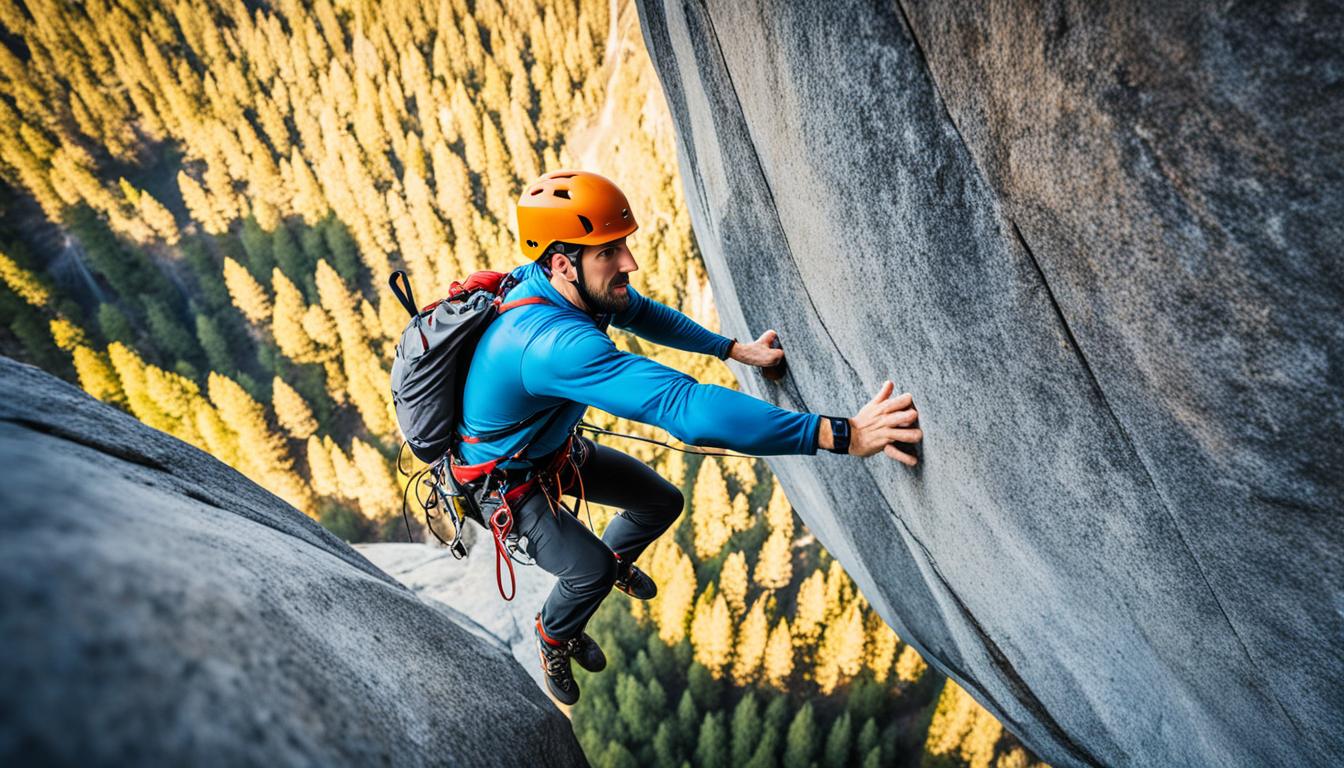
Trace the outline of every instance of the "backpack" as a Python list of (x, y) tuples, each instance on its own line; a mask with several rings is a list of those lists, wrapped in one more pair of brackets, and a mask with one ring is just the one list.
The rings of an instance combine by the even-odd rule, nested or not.
[[(398, 269), (389, 279), (390, 288), (411, 317), (398, 342), (391, 372), (391, 387), (398, 426), (412, 453), (423, 462), (431, 464), (439, 461), (453, 446), (455, 428), (462, 412), (462, 399), (467, 373), (476, 345), (489, 323), (501, 312), (518, 305), (545, 302), (539, 298), (501, 304), (504, 296), (518, 281), (503, 272), (477, 271), (463, 281), (452, 283), (447, 297), (418, 310), (406, 273)], [(493, 434), (479, 436), (486, 440), (500, 435)]]

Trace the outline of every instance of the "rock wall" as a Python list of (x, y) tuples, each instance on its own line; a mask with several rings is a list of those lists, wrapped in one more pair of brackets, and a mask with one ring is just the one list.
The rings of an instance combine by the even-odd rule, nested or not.
[(556, 582), (556, 578), (536, 566), (525, 566), (515, 563), (516, 593), (511, 601), (502, 600), (496, 581), (495, 550), (486, 533), (474, 526), (467, 529), (464, 540), (471, 542), (468, 557), (457, 561), (446, 548), (429, 544), (377, 543), (356, 545), (356, 550), (379, 568), (426, 599), (437, 601), (463, 624), (488, 640), (508, 647), (524, 671), (544, 690), (543, 674), (538, 660), (533, 621)]
[(727, 333), (743, 338), (776, 327), (789, 353), (792, 373), (780, 386), (737, 368), (744, 390), (792, 408), (850, 415), (888, 378), (915, 394), (926, 435), (921, 466), (912, 473), (884, 458), (790, 457), (771, 461), (799, 511), (897, 631), (978, 699), (1055, 765), (1335, 765), (1344, 762), (1344, 274), (1344, 16), (1336, 4), (1098, 4), (993, 0), (989, 3), (732, 0), (639, 1), (645, 35), (677, 125), (684, 189)]
[(0, 764), (9, 765), (581, 765), (586, 763), (567, 721), (500, 644), (485, 641), (431, 604), (422, 601), (302, 514), (206, 454), (152, 429), (37, 370), (0, 357), (0, 615)]

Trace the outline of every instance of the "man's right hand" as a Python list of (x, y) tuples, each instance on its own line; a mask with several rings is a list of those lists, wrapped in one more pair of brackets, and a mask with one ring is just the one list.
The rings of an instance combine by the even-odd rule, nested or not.
[(894, 383), (886, 380), (875, 397), (850, 420), (851, 435), (849, 453), (861, 457), (867, 457), (882, 451), (889, 457), (909, 466), (917, 465), (916, 457), (897, 448), (892, 442), (913, 444), (922, 441), (922, 430), (913, 426), (918, 418), (918, 411), (914, 408), (912, 395), (908, 393), (893, 397)]

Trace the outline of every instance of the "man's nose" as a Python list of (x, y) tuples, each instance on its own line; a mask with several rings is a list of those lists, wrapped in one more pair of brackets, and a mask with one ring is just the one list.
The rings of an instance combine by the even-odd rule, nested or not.
[(639, 267), (632, 253), (627, 246), (622, 246), (619, 263), (621, 272), (626, 273), (637, 271)]

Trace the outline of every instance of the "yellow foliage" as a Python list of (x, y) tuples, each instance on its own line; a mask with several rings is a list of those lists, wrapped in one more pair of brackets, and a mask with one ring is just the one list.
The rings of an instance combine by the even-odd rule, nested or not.
[(271, 319), (272, 310), (271, 299), (265, 290), (240, 263), (229, 257), (224, 257), (223, 273), (226, 286), (234, 304), (247, 319), (256, 324), (263, 325)]
[(299, 393), (278, 376), (273, 378), (272, 389), (272, 405), (278, 422), (285, 431), (293, 437), (305, 441), (317, 431), (318, 425), (309, 406)]
[(954, 756), (971, 768), (990, 768), (993, 764), (996, 745), (1003, 734), (1002, 725), (952, 680), (948, 680), (940, 697), (927, 733), (925, 753), (935, 756)]
[(788, 683), (794, 667), (794, 644), (789, 625), (786, 619), (781, 619), (771, 632), (766, 648), (763, 663), (764, 680), (779, 691), (788, 691)]
[(927, 664), (917, 651), (911, 646), (907, 645), (902, 648), (896, 664), (896, 671), (897, 679), (904, 683), (911, 684), (916, 683), (927, 670)]
[(725, 559), (719, 578), (719, 587), (720, 593), (726, 601), (734, 619), (740, 618), (745, 610), (745, 603), (748, 586), (748, 568), (744, 553), (736, 550)]
[(732, 676), (735, 683), (740, 686), (745, 686), (755, 681), (760, 673), (770, 635), (769, 618), (765, 612), (766, 596), (761, 596), (754, 602), (741, 626), (733, 666)]
[(0, 252), (0, 278), (11, 290), (28, 304), (41, 308), (46, 307), (51, 298), (50, 290), (38, 276), (22, 267), (6, 254)]

